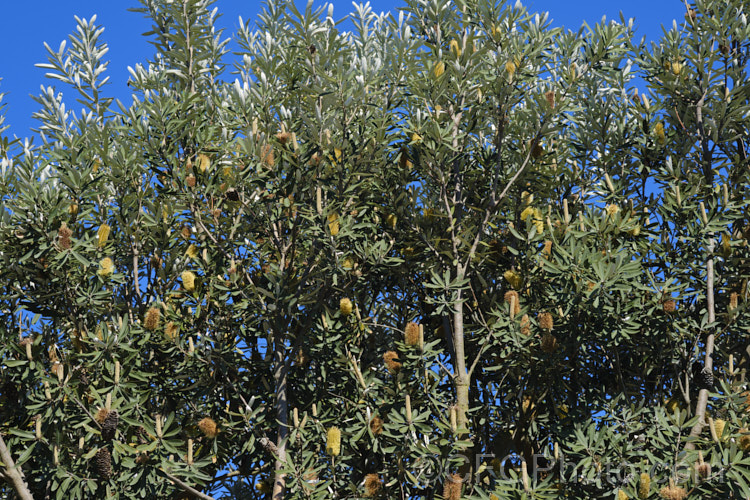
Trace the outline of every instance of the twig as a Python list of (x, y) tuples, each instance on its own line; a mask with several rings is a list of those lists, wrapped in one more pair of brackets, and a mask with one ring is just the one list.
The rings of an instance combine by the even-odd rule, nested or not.
[(176, 477), (164, 470), (161, 471), (165, 474), (165, 476), (186, 492), (194, 496), (203, 500), (215, 500), (214, 498), (199, 491), (193, 488)]

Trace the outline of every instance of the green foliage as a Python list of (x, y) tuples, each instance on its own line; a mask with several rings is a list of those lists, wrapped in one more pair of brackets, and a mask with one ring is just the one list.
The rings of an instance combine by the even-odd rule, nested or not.
[[(284, 1), (267, 3), (256, 27), (242, 20), (232, 56), (209, 0), (143, 0), (137, 11), (151, 18), (155, 59), (131, 69), (132, 103), (107, 96), (106, 48), (95, 20), (79, 20), (76, 33), (41, 65), (64, 91), (48, 86), (38, 98), (41, 145), (1, 139), (0, 226), (0, 433), (34, 498), (183, 498), (186, 494), (249, 498), (441, 498), (448, 476), (459, 473), (465, 498), (646, 498), (669, 497), (670, 479), (691, 498), (746, 498), (750, 495), (746, 315), (750, 225), (747, 200), (748, 30), (743, 1), (700, 1), (656, 43), (638, 42), (632, 24), (621, 18), (568, 33), (522, 7), (482, 1), (408, 0), (398, 15), (377, 15), (367, 5), (354, 7), (350, 33), (323, 8)], [(403, 337), (410, 321), (422, 325), (419, 341)], [(74, 114), (62, 99), (72, 92), (83, 109)], [(3, 462), (5, 495), (18, 490)], [(340, 445), (328, 444), (333, 426), (341, 430)], [(653, 482), (643, 494), (642, 472)]]

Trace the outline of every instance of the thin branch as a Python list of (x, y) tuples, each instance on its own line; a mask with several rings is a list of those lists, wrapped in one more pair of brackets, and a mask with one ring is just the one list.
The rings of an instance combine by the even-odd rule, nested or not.
[(162, 469), (162, 472), (167, 478), (178, 486), (186, 492), (194, 496), (203, 500), (215, 500), (214, 498), (199, 491), (193, 488), (179, 479), (168, 472)]

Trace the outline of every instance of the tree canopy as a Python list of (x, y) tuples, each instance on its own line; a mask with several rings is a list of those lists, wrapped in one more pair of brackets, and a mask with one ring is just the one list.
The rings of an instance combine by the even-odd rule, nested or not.
[(747, 390), (750, 254), (747, 61), (750, 45), (746, 1), (699, 0), (656, 41), (640, 39), (631, 20), (606, 20), (575, 32), (552, 26), (546, 15), (496, 0), (409, 0), (392, 16), (356, 4), (345, 29), (326, 6), (269, 0), (257, 21), (244, 21), (230, 40), (217, 26), (212, 0), (141, 0), (135, 11), (151, 18), (154, 59), (130, 69), (131, 103), (109, 95), (105, 41), (95, 19), (79, 19), (76, 31), (40, 65), (54, 82), (38, 96), (38, 141), (0, 139), (0, 494), (20, 498), (385, 498), (392, 499), (618, 498), (750, 498), (750, 394)]

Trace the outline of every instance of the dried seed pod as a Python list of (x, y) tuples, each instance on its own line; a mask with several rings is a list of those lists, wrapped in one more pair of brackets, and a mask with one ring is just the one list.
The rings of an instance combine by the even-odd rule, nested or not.
[(541, 342), (541, 349), (547, 353), (551, 353), (555, 351), (557, 347), (558, 342), (555, 336), (549, 333), (545, 333), (542, 337)]
[(398, 354), (394, 351), (387, 351), (383, 356), (384, 362), (388, 370), (392, 374), (398, 374), (402, 367), (402, 363), (398, 361)]
[(370, 421), (370, 429), (373, 435), (377, 436), (382, 434), (383, 428), (383, 421), (380, 417), (376, 415)]
[(461, 496), (462, 482), (462, 477), (458, 474), (454, 473), (446, 478), (444, 483), (443, 492), (443, 500), (460, 500)]
[(110, 411), (105, 408), (100, 408), (97, 412), (94, 417), (97, 422), (101, 425), (103, 425)]
[(547, 102), (550, 108), (554, 108), (555, 106), (555, 98), (556, 96), (554, 90), (549, 90), (551, 91), (547, 91), (544, 95)]
[(419, 325), (414, 322), (410, 322), (406, 325), (405, 332), (405, 343), (410, 346), (414, 346), (418, 345), (419, 341)]
[(218, 426), (214, 420), (209, 417), (206, 417), (199, 421), (198, 426), (199, 430), (208, 438), (211, 439), (215, 438), (218, 434), (219, 430)]
[(71, 241), (72, 231), (64, 221), (58, 231), (58, 244), (60, 249), (65, 250), (70, 249), (72, 245)]
[(167, 338), (171, 340), (175, 340), (179, 331), (179, 326), (172, 321), (169, 321), (165, 327), (164, 334)]
[(553, 329), (554, 322), (551, 313), (547, 312), (543, 312), (539, 314), (538, 322), (540, 328), (549, 332)]
[(504, 295), (504, 301), (509, 304), (510, 304), (512, 308), (511, 312), (511, 316), (517, 315), (520, 311), (520, 300), (518, 292), (514, 290), (508, 290)]
[(669, 479), (669, 486), (663, 487), (660, 491), (660, 496), (666, 500), (684, 500), (687, 496), (687, 491), (681, 487), (675, 486), (673, 479)]
[(526, 336), (530, 335), (531, 334), (530, 325), (530, 320), (529, 316), (525, 314), (521, 319), (520, 323), (521, 333)]
[(671, 299), (670, 299), (663, 301), (662, 305), (664, 312), (670, 314), (676, 311), (676, 304), (675, 300)]
[(378, 475), (378, 474), (373, 473), (365, 475), (364, 486), (364, 497), (371, 498), (377, 496), (380, 491), (382, 486), (382, 482)]
[(159, 328), (160, 323), (161, 313), (160, 309), (156, 307), (150, 307), (146, 313), (144, 320), (144, 328), (149, 331), (153, 331)]
[(117, 410), (107, 411), (106, 417), (102, 424), (101, 435), (104, 440), (110, 441), (114, 439), (119, 421), (119, 414)]
[(701, 480), (705, 480), (711, 473), (711, 468), (710, 464), (705, 462), (702, 452), (699, 452), (699, 459), (697, 464), (695, 464), (695, 470), (698, 476)]
[(110, 451), (106, 448), (100, 448), (96, 454), (93, 458), (93, 462), (94, 468), (96, 472), (101, 478), (106, 480), (110, 479), (112, 474), (111, 455)]

